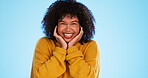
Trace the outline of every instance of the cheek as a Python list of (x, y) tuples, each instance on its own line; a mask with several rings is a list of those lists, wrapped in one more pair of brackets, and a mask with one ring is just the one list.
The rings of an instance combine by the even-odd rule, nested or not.
[(58, 26), (58, 31), (57, 29), (58, 34), (61, 34), (62, 32), (60, 28)]
[(72, 29), (74, 30), (76, 34), (78, 34), (80, 29), (81, 28), (76, 28)]
[(60, 27), (59, 26), (57, 31), (59, 35), (62, 35), (62, 30), (64, 30)]

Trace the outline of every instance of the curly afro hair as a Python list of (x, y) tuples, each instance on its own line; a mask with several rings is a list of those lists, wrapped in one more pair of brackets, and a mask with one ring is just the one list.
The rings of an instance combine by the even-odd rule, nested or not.
[(42, 27), (44, 30), (44, 32), (46, 36), (47, 37), (51, 39), (56, 40), (54, 36), (53, 35), (55, 26), (58, 25), (58, 20), (62, 19), (62, 17), (64, 17), (68, 14), (72, 15), (70, 16), (73, 17), (77, 17), (79, 21), (80, 26), (84, 27), (83, 28), (84, 33), (80, 41), (79, 42), (83, 44), (83, 42), (85, 43), (90, 41), (93, 36), (95, 33), (95, 29), (94, 24), (95, 20), (91, 12), (86, 6), (81, 3), (77, 2), (74, 0), (58, 0), (56, 1), (50, 5), (42, 21), (43, 26)]

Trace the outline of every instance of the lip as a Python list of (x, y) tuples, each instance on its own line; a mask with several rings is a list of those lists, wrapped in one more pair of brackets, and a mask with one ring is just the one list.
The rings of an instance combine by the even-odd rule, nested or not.
[[(64, 38), (69, 39), (71, 39), (73, 36), (73, 33), (65, 33), (63, 34), (64, 36)], [(72, 34), (71, 36), (67, 36), (64, 34)]]

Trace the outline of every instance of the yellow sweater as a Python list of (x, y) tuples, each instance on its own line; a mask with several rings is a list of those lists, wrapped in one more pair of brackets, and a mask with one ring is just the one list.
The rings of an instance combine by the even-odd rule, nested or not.
[(60, 44), (52, 40), (47, 38), (48, 37), (44, 37), (40, 39), (39, 39), (36, 45), (33, 61), (31, 74), (31, 78), (97, 78), (99, 77), (100, 67), (100, 56), (98, 47), (95, 41), (93, 40), (90, 42), (84, 43), (83, 45), (79, 43), (76, 44), (76, 45), (69, 48), (67, 50), (60, 48)]

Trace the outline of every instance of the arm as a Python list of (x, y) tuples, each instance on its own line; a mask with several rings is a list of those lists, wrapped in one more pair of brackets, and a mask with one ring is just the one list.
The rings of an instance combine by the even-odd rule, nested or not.
[(69, 64), (70, 74), (73, 76), (71, 77), (78, 78), (98, 78), (99, 76), (100, 67), (99, 60), (99, 51), (97, 45), (95, 41), (91, 41), (93, 42), (90, 42), (85, 51), (85, 55), (83, 55), (81, 51), (75, 46), (70, 47), (67, 51), (68, 55), (66, 56), (66, 60), (68, 61), (70, 65)]
[(64, 59), (65, 61), (66, 50), (62, 49), (63, 48), (56, 47), (54, 51), (53, 50), (53, 54), (51, 54), (51, 51), (50, 53), (52, 45), (49, 45), (49, 44), (45, 38), (43, 38), (39, 40), (36, 46), (33, 60), (33, 65), (32, 69), (31, 78), (54, 78), (58, 77), (64, 73), (66, 69)]

